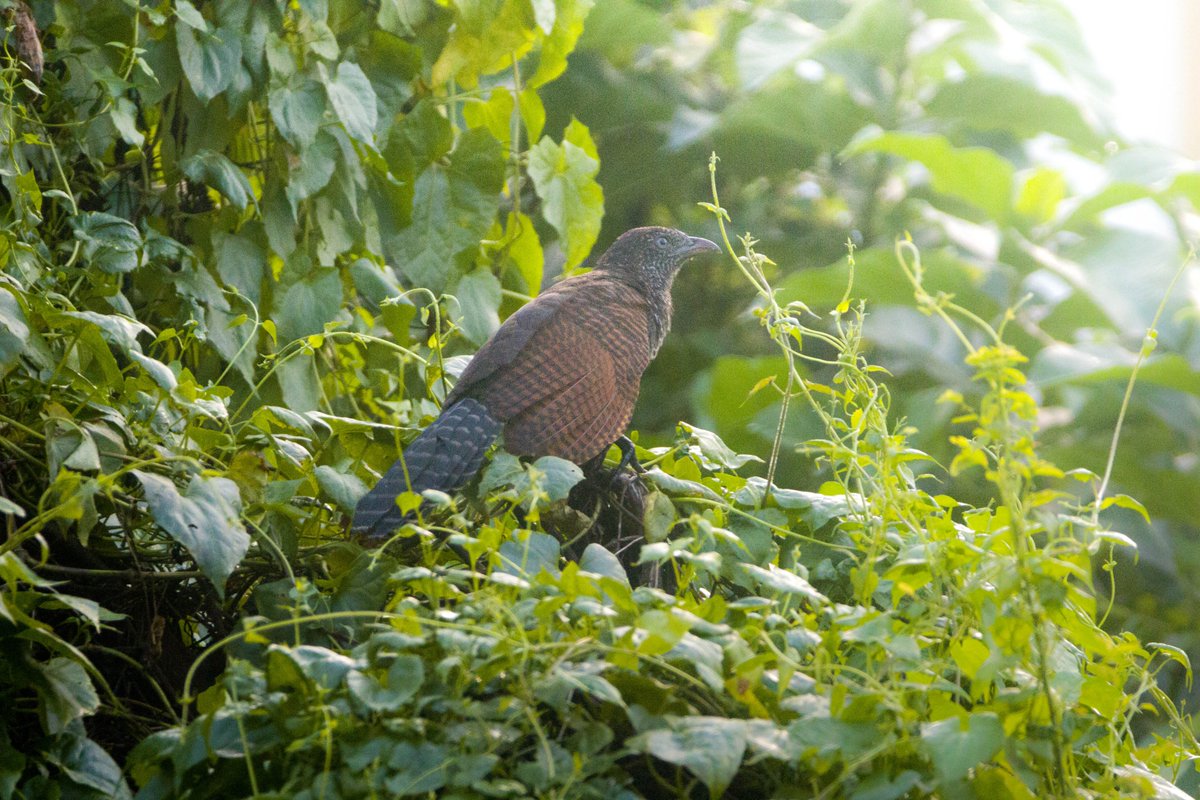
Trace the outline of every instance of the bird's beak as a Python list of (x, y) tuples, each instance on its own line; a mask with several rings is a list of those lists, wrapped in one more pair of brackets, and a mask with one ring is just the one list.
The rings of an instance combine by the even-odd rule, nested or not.
[(720, 249), (716, 244), (706, 239), (699, 237), (688, 237), (688, 242), (680, 247), (676, 254), (680, 262), (702, 255), (719, 253)]

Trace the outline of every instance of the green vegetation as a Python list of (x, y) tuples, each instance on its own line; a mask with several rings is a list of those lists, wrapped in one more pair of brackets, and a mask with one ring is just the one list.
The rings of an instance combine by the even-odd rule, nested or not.
[[(1092, 108), (1097, 87), (1071, 22), (1054, 2), (924, 0), (685, 6), (610, 0), (196, 2), (0, 1), (9, 30), (0, 69), (0, 521), (0, 797), (461, 797), (1184, 798), (1200, 789), (1187, 650), (1194, 650), (1196, 441), (1194, 302), (1168, 287), (1182, 269), (1200, 195), (1200, 172), (1157, 151), (1120, 145)], [(675, 328), (646, 382), (636, 427), (646, 480), (645, 545), (617, 554), (563, 503), (579, 472), (565, 461), (496, 455), (478, 483), (405, 529), (387, 548), (366, 550), (344, 534), (355, 500), (426, 422), (467, 356), (557, 269), (578, 270), (598, 241), (645, 223), (668, 223), (725, 243), (729, 258), (679, 277)], [(41, 80), (30, 67), (29, 18), (46, 48)]]

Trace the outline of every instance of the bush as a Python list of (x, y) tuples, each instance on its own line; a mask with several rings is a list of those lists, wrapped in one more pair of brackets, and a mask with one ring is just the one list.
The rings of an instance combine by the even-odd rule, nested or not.
[[(579, 472), (566, 462), (496, 456), (478, 485), (407, 528), (391, 548), (371, 552), (345, 538), (345, 520), (364, 489), (432, 416), (464, 357), (556, 270), (575, 271), (599, 239), (614, 140), (567, 116), (561, 87), (608, 88), (609, 77), (641, 71), (636, 45), (671, 35), (658, 17), (628, 3), (630, 51), (620, 53), (610, 6), (593, 8), (579, 59), (558, 83), (590, 11), (587, 2), (460, 4), (323, 2), (126, 4), (52, 0), (9, 3), (0, 206), (0, 515), (0, 638), (0, 796), (146, 797), (449, 795), (951, 797), (1171, 797), (1192, 784), (1196, 742), (1158, 675), (1171, 664), (1190, 676), (1182, 651), (1101, 626), (1112, 603), (1090, 568), (1130, 540), (1109, 530), (1113, 509), (1142, 510), (1091, 472), (1058, 470), (1038, 438), (1038, 391), (1022, 375), (1023, 351), (1036, 349), (1007, 296), (949, 298), (942, 278), (979, 290), (939, 203), (986, 224), (991, 214), (1052, 246), (1059, 204), (1052, 175), (1031, 174), (1046, 228), (1015, 223), (1000, 183), (946, 183), (956, 165), (1008, 175), (967, 133), (860, 132), (847, 156), (873, 166), (884, 188), (901, 155), (924, 163), (932, 180), (862, 216), (878, 225), (851, 258), (814, 275), (784, 277), (747, 237), (717, 273), (684, 277), (679, 345), (701, 350), (685, 283), (745, 298), (769, 336), (738, 328), (754, 362), (725, 353), (691, 393), (703, 401), (702, 427), (670, 420), (640, 439), (647, 484), (644, 546), (621, 552), (563, 504)], [(758, 198), (749, 226), (791, 258), (800, 242), (773, 215), (790, 215), (747, 160), (763, 111), (827, 109), (824, 149), (786, 138), (764, 164), (837, 166), (823, 154), (868, 123), (857, 83), (802, 85), (775, 69), (777, 46), (710, 51), (769, 56), (762, 82), (744, 70), (721, 148), (734, 218)], [(863, 356), (876, 299), (914, 296), (954, 345), (951, 389), (925, 418), (892, 409), (898, 388)], [(833, 3), (813, 4), (830, 65), (862, 45), (886, 75), (915, 31)], [(661, 161), (687, 164), (671, 198), (637, 216), (725, 233), (722, 204), (698, 142)], [(800, 27), (780, 10), (717, 8), (718, 42)], [(632, 202), (610, 172), (610, 224), (624, 225)], [(589, 81), (598, 51), (620, 69)], [(651, 381), (646, 400), (669, 411), (665, 390)], [(798, 288), (823, 321), (807, 327)], [(829, 254), (847, 237), (815, 232)], [(705, 12), (679, 10), (667, 21), (689, 24)], [(29, 33), (47, 45), (39, 72)], [(1158, 200), (1187, 194), (1182, 176)], [(920, 244), (891, 242), (907, 226)], [(814, 469), (787, 464), (794, 447)], [(1174, 369), (1150, 358), (1143, 374)]]

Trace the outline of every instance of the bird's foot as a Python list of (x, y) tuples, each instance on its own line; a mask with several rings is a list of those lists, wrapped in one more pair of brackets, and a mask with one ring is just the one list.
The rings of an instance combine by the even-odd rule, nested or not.
[(632, 467), (634, 471), (640, 474), (646, 472), (645, 468), (641, 465), (636, 456), (636, 448), (634, 444), (628, 437), (623, 435), (616, 440), (614, 444), (621, 451), (621, 457), (614, 472), (616, 473), (621, 471), (626, 467)]

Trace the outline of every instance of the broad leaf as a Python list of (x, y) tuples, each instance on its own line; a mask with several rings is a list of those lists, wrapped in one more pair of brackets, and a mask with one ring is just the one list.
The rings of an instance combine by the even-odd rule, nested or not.
[(642, 734), (629, 741), (629, 747), (635, 751), (644, 752), (669, 763), (682, 766), (698, 778), (708, 788), (710, 797), (720, 797), (729, 786), (741, 765), (747, 742), (746, 722), (742, 719), (696, 716), (670, 719), (668, 728), (662, 728)]
[(432, 164), (420, 174), (415, 183), (410, 224), (385, 243), (393, 264), (417, 285), (437, 289), (444, 287), (462, 259), (475, 251), (490, 226), (499, 204), (498, 194), (503, 181), (504, 160), (500, 144), (484, 129), (474, 129), (463, 134), (449, 157), (449, 165)]
[(961, 780), (977, 765), (992, 758), (1004, 746), (1005, 734), (1000, 719), (992, 712), (979, 712), (968, 715), (965, 729), (959, 716), (922, 726), (921, 735), (924, 748), (942, 779), (947, 782)]
[(312, 143), (315, 138), (325, 112), (326, 105), (320, 84), (304, 76), (292, 75), (287, 83), (275, 86), (268, 95), (268, 106), (273, 119), (281, 135), (300, 151)]
[(28, 341), (30, 332), (23, 310), (12, 292), (0, 289), (0, 379), (14, 366)]
[(498, 311), (502, 296), (500, 283), (489, 270), (480, 268), (462, 277), (459, 281), (455, 294), (459, 301), (459, 307), (462, 314), (459, 324), (467, 338), (477, 345), (482, 345), (500, 326)]
[(1014, 179), (1012, 165), (991, 149), (979, 147), (954, 147), (946, 137), (940, 135), (897, 132), (886, 132), (863, 138), (847, 149), (847, 153), (852, 155), (867, 152), (885, 152), (922, 164), (929, 172), (931, 186), (935, 191), (959, 198), (979, 208), (994, 220), (1001, 221), (1007, 219), (1012, 204)]
[(222, 27), (214, 31), (198, 30), (187, 25), (176, 25), (175, 30), (180, 65), (193, 91), (203, 103), (207, 103), (230, 87), (237, 71), (241, 71), (241, 40), (236, 31)]
[(83, 241), (83, 255), (102, 270), (111, 273), (128, 273), (138, 266), (142, 238), (135, 226), (127, 220), (104, 212), (86, 212), (71, 219), (76, 239)]
[(358, 65), (348, 60), (338, 65), (336, 74), (332, 79), (325, 77), (325, 85), (330, 103), (338, 120), (340, 120), (351, 137), (366, 144), (372, 143), (378, 119), (375, 93), (371, 83)]
[(599, 233), (604, 210), (603, 191), (595, 179), (599, 169), (598, 154), (587, 128), (576, 120), (572, 120), (566, 131), (562, 145), (555, 144), (549, 137), (545, 137), (529, 151), (529, 173), (539, 197), (543, 202), (542, 214), (558, 233), (564, 244), (567, 270), (578, 266), (589, 253)]
[(46, 732), (52, 734), (62, 733), (74, 721), (95, 712), (100, 707), (100, 700), (85, 668), (71, 658), (55, 657), (44, 663), (35, 665), (38, 675), (38, 681), (34, 687), (42, 698), (38, 708)]
[(180, 168), (192, 181), (209, 186), (217, 190), (237, 208), (243, 209), (254, 200), (253, 193), (246, 175), (224, 155), (210, 150), (202, 150), (179, 163)]
[(341, 280), (337, 270), (328, 268), (317, 268), (315, 273), (293, 283), (284, 290), (279, 300), (276, 315), (279, 339), (283, 343), (322, 332), (326, 323), (332, 321), (341, 309), (342, 301), (342, 289)]
[(223, 595), (225, 583), (248, 549), (250, 540), (240, 520), (241, 502), (236, 484), (227, 478), (194, 476), (182, 495), (170, 479), (140, 470), (133, 471), (142, 485), (146, 503), (156, 523), (173, 538), (185, 546), (195, 559), (199, 567)]

